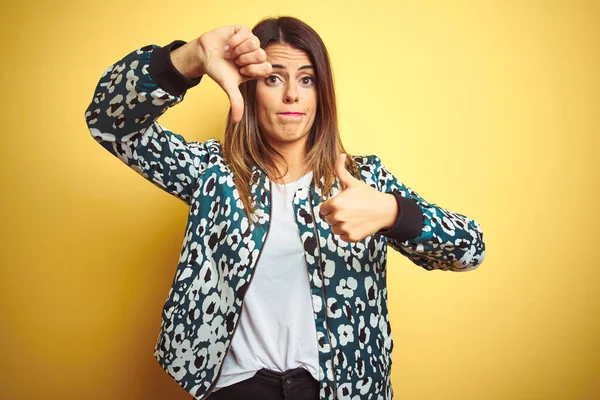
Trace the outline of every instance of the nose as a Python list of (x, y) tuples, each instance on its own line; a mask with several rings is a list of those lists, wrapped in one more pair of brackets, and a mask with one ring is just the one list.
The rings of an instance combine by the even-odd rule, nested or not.
[(298, 92), (296, 86), (293, 84), (288, 84), (286, 90), (284, 94), (283, 101), (286, 104), (298, 103), (299, 97)]

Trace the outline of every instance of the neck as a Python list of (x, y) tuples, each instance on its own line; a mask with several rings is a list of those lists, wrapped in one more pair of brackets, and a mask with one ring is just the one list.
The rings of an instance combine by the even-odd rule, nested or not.
[(271, 145), (284, 157), (284, 163), (277, 163), (278, 172), (282, 179), (277, 180), (277, 183), (287, 183), (295, 181), (304, 175), (306, 171), (304, 170), (306, 163), (306, 149), (305, 145), (306, 141), (298, 141), (296, 142), (287, 144), (284, 146), (277, 146), (271, 142)]

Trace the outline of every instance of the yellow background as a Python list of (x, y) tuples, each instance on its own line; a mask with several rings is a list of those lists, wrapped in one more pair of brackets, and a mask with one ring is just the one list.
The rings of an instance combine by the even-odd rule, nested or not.
[[(148, 44), (165, 45), (176, 39), (190, 40), (215, 27), (239, 22), (252, 27), (263, 16), (289, 14), (303, 19), (318, 31), (328, 47), (334, 64), (343, 141), (351, 154), (377, 154), (395, 175), (429, 201), (478, 220), (484, 229), (488, 257), (476, 271), (464, 273), (424, 271), (390, 249), (388, 284), (394, 341), (392, 380), (397, 400), (529, 399), (600, 399), (600, 276), (598, 216), (600, 127), (600, 1), (372, 1), (228, 2), (106, 1), (21, 1), (2, 6), (1, 105), (2, 234), (0, 294), (0, 399), (190, 399), (160, 368), (152, 356), (164, 303), (178, 259), (186, 218), (186, 205), (150, 184), (95, 143), (86, 127), (84, 113), (103, 70), (132, 50)], [(222, 136), (228, 97), (207, 78), (159, 121), (192, 141)]]

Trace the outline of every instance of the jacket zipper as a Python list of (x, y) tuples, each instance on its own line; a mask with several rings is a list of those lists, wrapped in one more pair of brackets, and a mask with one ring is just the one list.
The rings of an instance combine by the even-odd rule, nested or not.
[(324, 273), (322, 269), (323, 266), (321, 256), (320, 239), (317, 228), (316, 224), (316, 220), (313, 209), (312, 204), (312, 197), (309, 190), (309, 195), (310, 207), (311, 213), (313, 220), (314, 231), (317, 239), (317, 244), (316, 248), (318, 249), (319, 261), (318, 271), (319, 271), (322, 283), (322, 289), (323, 299), (325, 310), (324, 317), (326, 324), (326, 328), (329, 341), (330, 349), (331, 368), (333, 369), (333, 381), (334, 379), (333, 396), (334, 400), (336, 399), (337, 387), (336, 375), (334, 366), (333, 349), (331, 343), (331, 335), (329, 329), (329, 325), (326, 308), (327, 307), (325, 290)]
[[(271, 190), (269, 191), (269, 199), (270, 203), (269, 216), (269, 223), (267, 228), (267, 232), (260, 251), (255, 264), (255, 269), (258, 264), (264, 248), (264, 244), (268, 237), (271, 225), (272, 205), (273, 207)], [(216, 386), (221, 375), (224, 362), (222, 362), (220, 367), (216, 378), (211, 386), (209, 387), (208, 392), (209, 396), (211, 394), (211, 390)], [(239, 323), (241, 319), (241, 311), (231, 336), (232, 338), (228, 347), (225, 354), (223, 361), (224, 361), (230, 349), (233, 337), (238, 327)], [(245, 292), (241, 300), (242, 302), (240, 310), (243, 308), (243, 301), (249, 289), (252, 280), (255, 274), (254, 270), (248, 283), (248, 288)], [(269, 187), (271, 188), (270, 182)]]

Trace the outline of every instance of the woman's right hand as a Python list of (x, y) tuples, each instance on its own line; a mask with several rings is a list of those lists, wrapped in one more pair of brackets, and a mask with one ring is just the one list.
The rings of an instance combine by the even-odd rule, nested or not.
[(229, 98), (232, 110), (232, 116), (233, 122), (239, 122), (242, 118), (244, 107), (243, 99), (238, 85), (249, 80), (267, 76), (272, 73), (272, 66), (267, 61), (266, 52), (261, 48), (259, 39), (253, 34), (249, 28), (242, 25), (220, 27), (203, 34), (194, 41), (200, 65), (198, 70), (207, 75), (212, 79), (225, 91)]

